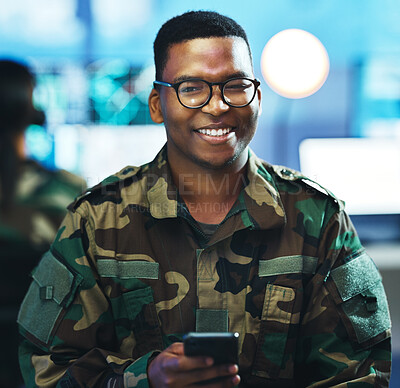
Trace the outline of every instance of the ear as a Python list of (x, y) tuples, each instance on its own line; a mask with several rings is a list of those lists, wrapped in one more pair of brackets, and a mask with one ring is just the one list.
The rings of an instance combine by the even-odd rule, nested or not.
[(151, 118), (155, 123), (160, 124), (164, 122), (163, 116), (162, 113), (160, 99), (160, 95), (158, 91), (154, 88), (153, 88), (149, 96), (148, 102), (150, 113)]
[(257, 90), (257, 95), (259, 107), (258, 114), (258, 116), (260, 116), (262, 112), (262, 102), (261, 104), (262, 100), (262, 95), (260, 87)]

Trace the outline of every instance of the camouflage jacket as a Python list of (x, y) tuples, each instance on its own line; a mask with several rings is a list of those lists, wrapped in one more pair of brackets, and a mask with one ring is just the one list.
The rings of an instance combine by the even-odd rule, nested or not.
[(24, 339), (20, 349), (20, 362), (27, 387), (102, 387), (119, 378), (123, 387), (148, 387), (146, 369), (149, 358), (190, 331), (230, 331), (240, 333), (240, 362), (241, 387), (354, 386), (387, 386), (391, 369), (390, 321), (387, 303), (379, 272), (362, 246), (341, 202), (294, 171), (265, 163), (250, 153), (246, 184), (235, 204), (209, 241), (205, 239), (188, 212), (180, 204), (163, 149), (153, 162), (140, 167), (128, 167), (107, 179), (73, 203), (50, 250), (33, 273), (33, 281), (21, 307), (18, 320)]

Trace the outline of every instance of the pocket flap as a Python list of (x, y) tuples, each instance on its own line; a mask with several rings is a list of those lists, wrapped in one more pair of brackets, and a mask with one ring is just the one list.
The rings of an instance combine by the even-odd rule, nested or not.
[(64, 299), (71, 289), (74, 279), (74, 275), (60, 262), (56, 259), (49, 250), (42, 258), (38, 266), (33, 273), (32, 277), (39, 287), (41, 291), (40, 293), (41, 299), (53, 299), (57, 304), (61, 305)]
[(356, 336), (358, 344), (361, 344), (375, 337), (384, 339), (384, 336), (377, 337), (386, 331), (391, 328), (391, 323), (387, 300), (383, 285), (381, 276), (375, 264), (368, 254), (363, 252), (349, 261), (331, 271), (331, 277), (337, 289), (340, 299), (336, 300), (336, 303), (340, 304), (345, 315), (350, 322)]
[(47, 344), (49, 340), (54, 327), (63, 307), (68, 307), (72, 302), (76, 289), (82, 281), (82, 277), (78, 274), (73, 274), (68, 268), (55, 258), (49, 250), (42, 258), (38, 266), (34, 271), (32, 276), (33, 280), (21, 305), (17, 320), (18, 324), (25, 330), (43, 343)]
[(374, 296), (376, 303), (375, 309), (368, 309), (365, 297), (361, 294), (358, 295), (346, 301), (342, 306), (343, 310), (352, 323), (358, 342), (362, 343), (370, 339), (387, 330), (391, 327), (391, 322), (385, 293), (383, 285), (380, 281), (376, 285), (369, 289), (369, 293)]
[(123, 294), (123, 298), (128, 315), (130, 320), (135, 320), (139, 314), (143, 314), (143, 308), (146, 306), (154, 303), (153, 294), (151, 287), (147, 287), (145, 288), (139, 289), (127, 292)]

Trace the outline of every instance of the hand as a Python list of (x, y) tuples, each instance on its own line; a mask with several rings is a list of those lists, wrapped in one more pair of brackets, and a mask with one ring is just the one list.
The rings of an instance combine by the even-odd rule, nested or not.
[(148, 368), (148, 377), (151, 388), (167, 388), (196, 387), (203, 386), (200, 382), (217, 377), (226, 377), (223, 380), (205, 385), (204, 386), (208, 388), (231, 388), (240, 383), (240, 378), (237, 374), (238, 370), (238, 365), (213, 365), (213, 359), (208, 357), (189, 357), (184, 355), (183, 343), (175, 342), (157, 356), (150, 364)]

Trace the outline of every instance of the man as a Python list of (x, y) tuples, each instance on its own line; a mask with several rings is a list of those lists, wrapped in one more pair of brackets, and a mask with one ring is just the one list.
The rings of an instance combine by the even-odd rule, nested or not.
[[(95, 187), (72, 205), (55, 241), (33, 275), (34, 280), (20, 311), (19, 321), (24, 340), (20, 349), (21, 365), (27, 386), (91, 387), (191, 387), (213, 377), (225, 377), (207, 387), (251, 387), (348, 386), (359, 383), (368, 386), (387, 386), (390, 373), (390, 321), (385, 294), (378, 271), (362, 246), (340, 202), (322, 188), (313, 189), (310, 182), (291, 170), (272, 166), (258, 159), (248, 148), (257, 126), (261, 97), (258, 81), (254, 79), (250, 49), (245, 32), (233, 20), (212, 12), (189, 12), (168, 21), (160, 30), (155, 41), (156, 82), (149, 98), (151, 117), (157, 123), (165, 123), (168, 143), (152, 163), (139, 167), (128, 167)], [(214, 365), (211, 358), (184, 356), (182, 335), (193, 332), (227, 331), (239, 333), (239, 365)]]

